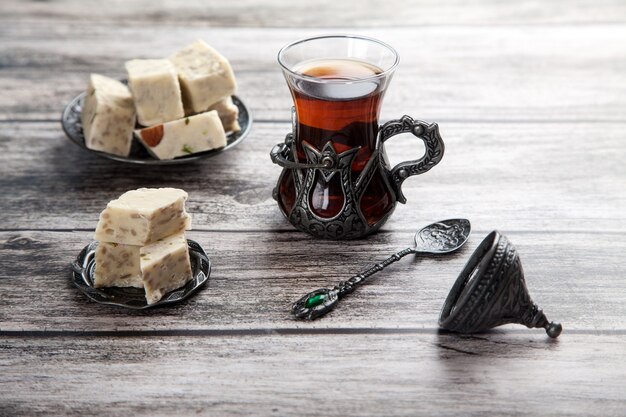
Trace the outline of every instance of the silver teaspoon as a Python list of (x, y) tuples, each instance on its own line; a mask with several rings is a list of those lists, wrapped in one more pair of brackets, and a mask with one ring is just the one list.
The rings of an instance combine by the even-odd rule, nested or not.
[(372, 275), (380, 271), (409, 254), (430, 255), (447, 254), (459, 249), (467, 240), (471, 232), (471, 226), (468, 219), (449, 219), (431, 224), (417, 231), (414, 238), (415, 246), (400, 251), (392, 255), (385, 260), (358, 274), (345, 281), (341, 281), (333, 288), (321, 288), (308, 293), (298, 300), (292, 307), (292, 314), (299, 319), (313, 320), (331, 311), (337, 304), (341, 298), (351, 293)]

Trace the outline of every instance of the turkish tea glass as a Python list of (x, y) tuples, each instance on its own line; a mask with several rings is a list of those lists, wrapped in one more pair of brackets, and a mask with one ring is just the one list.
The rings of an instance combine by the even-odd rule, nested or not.
[[(294, 124), (291, 138), (293, 147), (291, 165), (280, 162), (281, 158), (272, 156), (274, 161), (285, 168), (276, 189), (275, 196), (283, 213), (299, 228), (319, 237), (332, 238), (353, 238), (363, 236), (380, 227), (391, 213), (398, 201), (405, 202), (399, 186), (405, 178), (425, 171), (408, 163), (403, 163), (391, 170), (383, 146), (384, 140), (398, 133), (410, 132), (424, 140), (429, 151), (429, 145), (420, 135), (424, 133), (424, 126), (407, 116), (379, 128), (379, 116), (384, 96), (399, 61), (398, 53), (390, 46), (380, 41), (362, 36), (328, 35), (293, 42), (280, 50), (278, 60), (294, 101)], [(429, 166), (437, 163), (443, 153), (443, 143), (439, 138), (436, 151)], [(403, 167), (400, 173), (393, 169)]]

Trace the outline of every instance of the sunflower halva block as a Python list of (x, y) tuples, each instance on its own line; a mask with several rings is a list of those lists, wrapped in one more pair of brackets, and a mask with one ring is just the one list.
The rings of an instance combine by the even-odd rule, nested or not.
[(216, 110), (178, 120), (135, 131), (136, 135), (149, 152), (158, 159), (164, 160), (218, 148), (226, 146), (226, 135)]
[[(144, 288), (148, 304), (153, 304), (160, 300), (165, 294), (182, 286), (193, 278), (187, 242), (183, 230), (190, 225), (190, 217), (186, 214), (184, 204), (188, 194), (181, 190), (172, 188), (150, 189), (145, 188), (126, 192), (116, 200), (111, 201), (101, 215), (96, 234), (99, 241), (95, 254), (94, 287), (133, 287)], [(102, 239), (111, 239), (111, 235), (116, 238), (124, 237), (133, 244), (102, 241)], [(137, 230), (144, 231), (142, 236)], [(118, 235), (116, 230), (124, 233)]]
[(166, 188), (154, 189), (143, 188), (126, 192), (116, 200), (111, 200), (102, 212), (96, 228), (95, 239), (101, 242), (116, 243), (129, 245), (144, 246), (164, 237), (182, 232), (191, 228), (191, 219), (185, 210), (186, 192), (182, 190), (173, 188)]
[(182, 286), (192, 279), (192, 272), (186, 236), (182, 233), (164, 238), (157, 241), (140, 249), (140, 262), (147, 303), (152, 304), (158, 301), (167, 293)]
[(129, 87), (135, 103), (138, 121), (141, 125), (150, 126), (181, 118), (184, 116), (181, 94), (177, 73), (172, 63), (166, 59), (151, 59), (147, 60), (135, 60), (127, 61), (125, 65), (128, 73)]
[(95, 254), (95, 258), (96, 264), (94, 274), (94, 288), (114, 286), (119, 287), (133, 287), (144, 288), (140, 266), (140, 246), (113, 243), (99, 242)]
[(212, 105), (224, 98), (232, 95), (236, 89), (236, 83), (233, 71), (228, 61), (221, 54), (201, 40), (197, 41), (170, 56), (169, 59), (173, 64), (178, 74), (184, 102), (184, 106), (187, 114), (197, 113), (206, 111)]
[(91, 74), (85, 98), (81, 115), (86, 148), (121, 156), (129, 156), (132, 140), (132, 133), (135, 126), (136, 114), (131, 94), (127, 86), (116, 80), (97, 74)]
[(237, 106), (233, 104), (232, 98), (229, 96), (213, 104), (208, 110), (216, 110), (224, 128), (225, 132), (237, 132), (241, 130), (241, 128), (238, 122), (239, 110)]

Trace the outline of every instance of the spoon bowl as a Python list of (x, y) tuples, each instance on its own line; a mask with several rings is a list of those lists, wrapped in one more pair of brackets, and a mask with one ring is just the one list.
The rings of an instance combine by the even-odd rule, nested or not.
[(414, 247), (415, 253), (438, 254), (445, 254), (453, 252), (463, 246), (469, 237), (471, 232), (471, 225), (468, 219), (449, 219), (431, 224), (417, 231), (414, 237), (415, 245)]

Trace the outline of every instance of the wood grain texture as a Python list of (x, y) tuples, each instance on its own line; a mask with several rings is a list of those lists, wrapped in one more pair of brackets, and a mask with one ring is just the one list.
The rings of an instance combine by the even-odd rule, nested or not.
[[(225, 2), (189, 1), (84, 2), (76, 0), (24, 1), (0, 1), (0, 375), (0, 416), (87, 415), (259, 415), (554, 416), (623, 415), (626, 408), (626, 283), (623, 262), (626, 237), (626, 3), (620, 0), (518, 1), (472, 0), (357, 2), (320, 1), (315, 4), (274, 0)], [(402, 60), (385, 100), (383, 121), (406, 114), (439, 124), (447, 149), (442, 163), (424, 176), (404, 182), (407, 205), (401, 205), (380, 233), (355, 242), (320, 242), (296, 231), (283, 219), (270, 195), (281, 169), (271, 164), (268, 151), (288, 133), (291, 99), (275, 59), (279, 47), (296, 39), (329, 32), (351, 32), (379, 38), (396, 47)], [(230, 58), (239, 81), (239, 94), (249, 106), (256, 121), (249, 138), (231, 151), (194, 165), (158, 168), (124, 165), (96, 157), (68, 142), (57, 121), (65, 104), (83, 89), (91, 71), (123, 79), (123, 62), (131, 58), (165, 56), (197, 38), (205, 39)], [(195, 229), (188, 235), (202, 244), (215, 262), (209, 286), (181, 305), (138, 313), (92, 303), (70, 283), (69, 263), (91, 239), (98, 214), (109, 200), (140, 186), (174, 186), (188, 190)], [(519, 250), (531, 296), (552, 320), (563, 322), (564, 334), (551, 342), (542, 330), (510, 325), (482, 335), (464, 336), (438, 333), (437, 318), (445, 297), (472, 250), (494, 227), (506, 234)], [(348, 297), (324, 319), (311, 323), (295, 322), (288, 313), (291, 303), (308, 290), (333, 284), (411, 244), (414, 229), (438, 219), (463, 216), (470, 218), (475, 232), (464, 249), (445, 258), (403, 259)], [(393, 163), (422, 150), (414, 139), (399, 138), (388, 142)]]
[[(518, 123), (479, 124), (441, 123), (440, 127), (446, 146), (446, 153), (441, 164), (422, 176), (409, 178), (402, 187), (409, 203), (399, 206), (383, 230), (411, 230), (424, 223), (452, 217), (467, 216), (481, 231), (493, 228), (521, 232), (584, 231), (624, 232), (626, 227), (626, 148), (623, 144), (625, 124), (618, 123), (601, 125), (582, 123), (563, 124), (555, 123), (530, 124)], [(237, 147), (211, 159), (183, 167), (146, 167), (122, 164), (89, 154), (66, 139), (58, 123), (1, 123), (0, 146), (4, 160), (0, 167), (0, 189), (5, 196), (0, 202), (0, 229), (94, 229), (100, 212), (108, 201), (128, 190), (145, 186), (171, 186), (183, 188), (190, 193), (188, 210), (194, 215), (194, 227), (203, 230), (254, 230), (259, 231), (294, 230), (280, 213), (271, 195), (281, 170), (270, 162), (269, 150), (282, 140), (291, 127), (286, 123), (256, 123), (248, 138)], [(424, 147), (415, 138), (402, 136), (387, 142), (393, 162), (417, 157)]]
[[(412, 243), (412, 232), (379, 233), (365, 240), (350, 242), (319, 242), (298, 232), (190, 232), (188, 236), (202, 244), (213, 260), (213, 271), (208, 286), (188, 301), (172, 307), (139, 312), (93, 303), (71, 285), (69, 264), (92, 238), (92, 232), (0, 232), (0, 289), (5, 307), (0, 312), (0, 330), (109, 331), (177, 330), (194, 329), (264, 329), (399, 328), (436, 330), (439, 313), (447, 294), (470, 254), (489, 231), (479, 229), (460, 252), (443, 257), (423, 259), (410, 256), (374, 277), (355, 294), (342, 301), (336, 310), (323, 319), (309, 323), (294, 320), (289, 312), (291, 304), (307, 292), (344, 280)], [(626, 250), (626, 240), (614, 234), (578, 233), (524, 233), (502, 230), (519, 250), (531, 295), (552, 321), (562, 321), (567, 332), (609, 333), (626, 329), (626, 315), (624, 311), (626, 288), (620, 257)], [(511, 330), (540, 336), (545, 333), (540, 329), (531, 331), (519, 326), (507, 326)]]
[(343, 416), (348, 415), (370, 416), (393, 415), (405, 416), (460, 415), (493, 416), (511, 415), (520, 416), (622, 416), (626, 405), (623, 377), (626, 370), (625, 336), (564, 336), (557, 343), (536, 337), (493, 334), (487, 338), (429, 334), (375, 334), (287, 335), (269, 334), (264, 336), (170, 337), (6, 338), (0, 342), (0, 413), (13, 416), (84, 415), (139, 416), (204, 415), (234, 416), (307, 415)]
[[(593, 122), (626, 121), (626, 49), (626, 24), (585, 26), (572, 26), (510, 27), (419, 27), (358, 30), (353, 32), (379, 38), (393, 45), (401, 55), (401, 62), (386, 97), (383, 118), (394, 118), (406, 113), (426, 120), (471, 122), (480, 121), (532, 121)], [(239, 84), (239, 94), (250, 104), (255, 119), (288, 121), (291, 98), (276, 61), (276, 54), (282, 46), (296, 39), (329, 32), (324, 29), (305, 29), (219, 28), (175, 26), (164, 29), (155, 25), (109, 26), (76, 21), (69, 23), (45, 22), (35, 25), (25, 22), (10, 22), (0, 25), (0, 87), (0, 119), (37, 119), (56, 120), (65, 104), (85, 87), (89, 72), (96, 72), (115, 77), (125, 77), (124, 64), (127, 59), (164, 57), (198, 38), (205, 39), (231, 59)]]
[(155, 2), (147, 0), (129, 2), (121, 0), (109, 1), (105, 4), (94, 0), (84, 1), (74, 0), (36, 1), (4, 0), (0, 6), (0, 19), (11, 21), (18, 20), (31, 23), (43, 21), (96, 23), (116, 26), (121, 25), (151, 25), (168, 26), (174, 24), (183, 24), (188, 26), (235, 27), (339, 27), (369, 27), (447, 25), (489, 25), (625, 23), (626, 6), (620, 0), (582, 0), (570, 1), (562, 0), (546, 2), (531, 0), (504, 2), (493, 0), (474, 0), (460, 3), (453, 0), (433, 1), (421, 0), (393, 0), (382, 3), (372, 0), (361, 0), (356, 8), (352, 2), (340, 2), (329, 0), (319, 0), (314, 3), (273, 0), (239, 0), (235, 2), (225, 3), (203, 0), (188, 0), (183, 3), (173, 0)]

